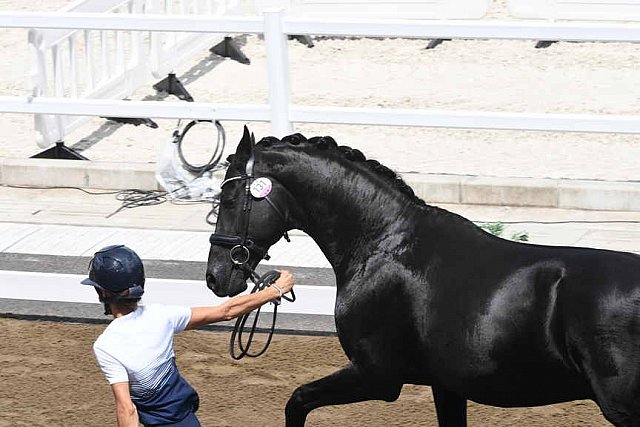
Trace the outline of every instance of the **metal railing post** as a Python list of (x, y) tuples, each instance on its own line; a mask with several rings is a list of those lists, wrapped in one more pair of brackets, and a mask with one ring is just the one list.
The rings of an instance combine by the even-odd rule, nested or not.
[(281, 138), (292, 133), (292, 126), (289, 119), (290, 95), (289, 63), (288, 58), (287, 36), (283, 31), (283, 19), (285, 14), (283, 10), (264, 11), (264, 35), (267, 52), (268, 67), (269, 97), (271, 124), (272, 134), (277, 137)]

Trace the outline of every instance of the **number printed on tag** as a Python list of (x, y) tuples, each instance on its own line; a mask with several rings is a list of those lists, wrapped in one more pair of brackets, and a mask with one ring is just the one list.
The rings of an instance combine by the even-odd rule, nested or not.
[(267, 196), (271, 192), (272, 188), (272, 182), (267, 178), (262, 177), (257, 179), (252, 183), (250, 187), (250, 191), (253, 196), (257, 198), (263, 198)]

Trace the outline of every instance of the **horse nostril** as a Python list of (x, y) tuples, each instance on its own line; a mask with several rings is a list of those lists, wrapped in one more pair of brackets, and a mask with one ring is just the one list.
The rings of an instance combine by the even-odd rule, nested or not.
[(211, 273), (207, 273), (206, 276), (206, 283), (208, 288), (212, 290), (213, 290), (216, 283), (214, 275)]

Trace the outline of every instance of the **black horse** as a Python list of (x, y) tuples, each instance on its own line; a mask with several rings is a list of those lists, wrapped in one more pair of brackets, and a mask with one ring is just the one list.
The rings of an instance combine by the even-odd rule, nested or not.
[[(404, 383), (432, 386), (440, 426), (466, 426), (466, 400), (502, 407), (537, 406), (579, 399), (593, 399), (606, 417), (615, 426), (640, 426), (640, 255), (587, 248), (543, 246), (506, 241), (485, 232), (463, 217), (424, 203), (394, 172), (349, 147), (338, 147), (332, 137), (305, 138), (297, 133), (280, 140), (269, 136), (255, 145), (247, 130), (230, 162), (221, 196), (219, 216), (208, 260), (207, 284), (217, 296), (235, 295), (245, 290), (249, 273), (287, 229), (300, 229), (311, 235), (333, 267), (337, 283), (335, 319), (339, 340), (351, 363), (333, 374), (297, 388), (286, 405), (286, 426), (303, 426), (308, 413), (317, 407), (369, 400), (395, 401)], [(273, 188), (262, 193), (250, 187), (260, 176), (270, 179)]]

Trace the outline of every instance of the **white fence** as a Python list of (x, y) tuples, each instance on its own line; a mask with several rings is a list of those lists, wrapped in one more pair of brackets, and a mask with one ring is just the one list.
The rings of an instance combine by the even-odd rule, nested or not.
[[(170, 33), (154, 32), (149, 35), (138, 31), (111, 31), (103, 29), (54, 29), (44, 30), (40, 28), (29, 30), (29, 43), (31, 54), (31, 93), (35, 96), (53, 96), (61, 98), (106, 99), (120, 99), (128, 97), (137, 89), (154, 78), (159, 79), (163, 78), (185, 60), (202, 51), (219, 43), (226, 35), (218, 33)], [(240, 0), (82, 0), (65, 8), (60, 12), (93, 13), (106, 13), (115, 15), (148, 14), (204, 16), (222, 16), (229, 13), (236, 13), (240, 6)], [(45, 148), (56, 142), (64, 139), (65, 135), (86, 122), (86, 117), (42, 114), (36, 114), (35, 119), (36, 141), (39, 146)]]
[(265, 12), (262, 18), (165, 16), (157, 15), (103, 15), (75, 13), (0, 13), (0, 27), (25, 28), (120, 30), (143, 31), (214, 33), (251, 33), (264, 34), (267, 47), (269, 74), (269, 105), (224, 105), (200, 103), (178, 104), (171, 103), (98, 100), (80, 100), (38, 97), (0, 97), (0, 112), (10, 112), (133, 117), (188, 118), (249, 121), (271, 121), (273, 135), (282, 136), (292, 131), (291, 122), (340, 123), (375, 125), (475, 128), (626, 133), (640, 133), (640, 116), (532, 114), (522, 114), (491, 112), (415, 110), (302, 106), (291, 105), (287, 45), (287, 35), (323, 35), (426, 38), (511, 39), (640, 42), (640, 24), (525, 23), (521, 22), (435, 21), (327, 19), (317, 20), (288, 17), (281, 11)]
[[(48, 30), (32, 29), (29, 33), (29, 43), (32, 54), (31, 81), (31, 93), (35, 96), (49, 96), (90, 99), (123, 99), (153, 78), (162, 79), (184, 61), (222, 41), (225, 35), (218, 33), (173, 33), (153, 32), (149, 34), (134, 31), (82, 30)], [(239, 13), (254, 14), (273, 3), (280, 3), (289, 14), (306, 16), (333, 13), (341, 16), (362, 15), (375, 17), (417, 19), (438, 18), (480, 18), (487, 12), (489, 0), (410, 0), (401, 2), (385, 0), (302, 0), (276, 1), (220, 0), (82, 0), (65, 8), (61, 12), (97, 13), (187, 15), (222, 16)], [(64, 139), (66, 135), (87, 121), (85, 116), (73, 116), (38, 114), (34, 116), (37, 145), (43, 148)]]
[[(78, 285), (87, 275), (59, 274), (0, 270), (0, 299), (9, 299), (66, 302), (75, 303), (97, 303), (95, 291), (91, 287)], [(163, 279), (147, 278), (144, 298), (145, 304), (172, 304), (190, 306), (214, 305), (223, 303), (226, 299), (217, 297), (206, 287), (204, 281)], [(333, 315), (334, 311), (336, 295), (336, 288), (331, 286), (297, 285), (295, 290), (297, 297), (296, 304), (282, 304), (278, 309), (278, 313), (284, 313), (314, 315)], [(263, 312), (273, 312), (273, 305), (268, 304), (263, 307)]]

